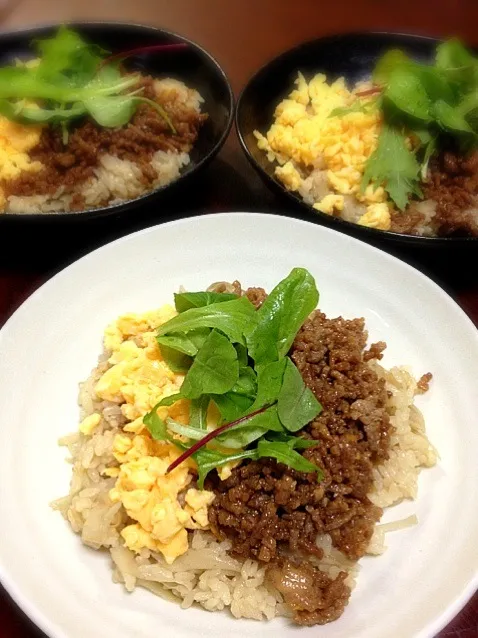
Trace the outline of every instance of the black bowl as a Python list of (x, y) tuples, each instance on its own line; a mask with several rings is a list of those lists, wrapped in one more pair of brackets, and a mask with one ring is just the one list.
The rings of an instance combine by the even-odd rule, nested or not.
[(259, 150), (253, 131), (258, 130), (263, 133), (270, 128), (276, 105), (290, 93), (299, 70), (307, 76), (322, 72), (331, 80), (344, 76), (350, 84), (369, 78), (378, 58), (390, 48), (400, 48), (410, 56), (422, 62), (432, 61), (439, 39), (412, 35), (384, 33), (352, 33), (321, 38), (304, 43), (280, 55), (265, 65), (251, 78), (238, 99), (235, 119), (237, 131), (242, 147), (252, 165), (267, 184), (274, 190), (284, 195), (303, 219), (326, 225), (374, 244), (393, 243), (399, 246), (407, 245), (411, 248), (434, 248), (447, 246), (459, 249), (476, 247), (477, 237), (458, 237), (436, 238), (407, 235), (363, 227), (317, 211), (307, 204), (297, 195), (287, 190), (274, 176), (274, 165), (268, 161), (265, 153)]
[[(128, 61), (129, 68), (159, 77), (173, 77), (186, 83), (189, 87), (197, 89), (204, 99), (202, 110), (209, 115), (190, 154), (191, 162), (174, 182), (149, 192), (137, 198), (115, 205), (85, 210), (60, 213), (36, 214), (0, 214), (0, 224), (4, 221), (10, 226), (15, 219), (19, 222), (49, 220), (48, 225), (57, 221), (87, 220), (128, 211), (158, 200), (165, 194), (178, 187), (182, 188), (189, 179), (210, 162), (222, 147), (231, 128), (234, 110), (234, 96), (228, 79), (217, 61), (199, 45), (177, 34), (158, 28), (134, 24), (110, 22), (83, 22), (67, 24), (87, 39), (114, 53), (144, 46), (175, 43), (185, 43), (189, 46), (183, 50), (136, 55)], [(24, 30), (0, 33), (0, 66), (11, 63), (15, 58), (31, 57), (31, 40), (46, 37), (54, 33), (59, 25), (49, 25)]]

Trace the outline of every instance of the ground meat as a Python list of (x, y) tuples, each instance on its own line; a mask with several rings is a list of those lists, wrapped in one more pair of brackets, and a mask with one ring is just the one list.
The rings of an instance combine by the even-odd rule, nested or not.
[(347, 576), (347, 572), (340, 572), (335, 580), (307, 562), (296, 563), (289, 559), (281, 559), (269, 567), (266, 572), (268, 582), (282, 594), (286, 603), (293, 612), (295, 621), (301, 625), (325, 624), (333, 621), (341, 616), (350, 596), (350, 589), (344, 582)]
[(391, 212), (391, 226), (390, 230), (393, 232), (405, 234), (416, 235), (422, 234), (422, 229), (426, 221), (425, 215), (416, 210), (410, 205), (405, 211), (401, 211), (393, 209)]
[[(232, 553), (244, 558), (253, 558), (272, 565), (279, 565), (284, 551), (292, 555), (312, 553), (320, 558), (322, 554), (315, 543), (318, 534), (329, 534), (334, 545), (350, 559), (357, 560), (366, 552), (375, 524), (381, 518), (382, 510), (371, 503), (367, 496), (373, 485), (373, 466), (388, 458), (390, 436), (393, 431), (386, 408), (387, 395), (384, 382), (367, 364), (368, 359), (381, 357), (385, 344), (380, 342), (365, 350), (367, 336), (362, 318), (349, 321), (340, 318), (330, 320), (316, 310), (298, 333), (290, 354), (306, 382), (324, 407), (321, 414), (303, 430), (304, 436), (317, 440), (317, 445), (303, 452), (304, 456), (324, 470), (324, 480), (317, 484), (316, 475), (297, 472), (271, 459), (265, 459), (241, 464), (225, 482), (212, 473), (208, 486), (217, 495), (208, 512), (212, 532), (220, 539), (228, 538), (232, 543)], [(296, 613), (298, 621), (307, 624), (326, 622), (339, 616), (348, 597), (341, 578), (337, 583), (336, 597), (324, 608), (318, 608), (302, 618), (302, 611)]]
[(417, 389), (420, 394), (426, 393), (429, 389), (429, 384), (433, 377), (432, 373), (426, 373), (421, 376), (417, 383)]
[(234, 294), (240, 296), (244, 294), (240, 283), (238, 280), (235, 280), (231, 283), (224, 281), (216, 282), (210, 285), (207, 289), (209, 292), (222, 293)]
[[(432, 234), (438, 236), (478, 236), (478, 151), (468, 155), (464, 155), (456, 152), (445, 151), (431, 161), (428, 179), (422, 186), (424, 200), (431, 200), (437, 203), (435, 213), (428, 224)], [(426, 223), (425, 216), (415, 209), (413, 205), (403, 212), (397, 211), (392, 212), (392, 231), (410, 234), (422, 234), (423, 225)]]
[[(145, 187), (149, 186), (158, 176), (149, 163), (154, 153), (159, 150), (168, 151), (189, 152), (197, 137), (200, 126), (207, 116), (199, 114), (193, 109), (185, 107), (176, 99), (162, 104), (169, 116), (176, 130), (176, 134), (172, 133), (167, 123), (155, 109), (145, 104), (140, 105), (132, 119), (127, 125), (119, 129), (101, 128), (93, 121), (87, 119), (79, 122), (70, 132), (67, 145), (63, 145), (61, 129), (50, 126), (43, 129), (40, 142), (30, 153), (32, 160), (40, 161), (46, 167), (38, 173), (24, 172), (16, 180), (1, 183), (0, 187), (5, 191), (6, 196), (14, 195), (23, 196), (54, 194), (60, 186), (70, 187), (77, 186), (93, 175), (100, 156), (107, 153), (136, 163), (142, 170)], [(154, 78), (144, 76), (139, 84), (143, 87), (143, 95), (151, 99), (156, 99), (153, 87)], [(80, 199), (75, 203), (81, 207), (82, 203)]]
[(245, 294), (251, 302), (257, 309), (261, 306), (265, 299), (266, 299), (267, 295), (264, 289), (262, 288), (251, 287), (246, 290)]
[(478, 236), (478, 213), (473, 214), (467, 211), (473, 208), (478, 208), (478, 150), (472, 154), (467, 156), (449, 152), (442, 153), (432, 164), (429, 181), (424, 184), (424, 196), (437, 202), (436, 212), (433, 223), (437, 235), (473, 235)]

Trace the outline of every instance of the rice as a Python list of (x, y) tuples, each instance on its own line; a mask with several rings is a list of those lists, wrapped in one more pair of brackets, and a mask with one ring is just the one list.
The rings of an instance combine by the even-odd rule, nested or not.
[[(75, 195), (83, 198), (85, 210), (106, 205), (111, 206), (126, 201), (133, 200), (150, 191), (169, 184), (178, 178), (182, 170), (190, 164), (190, 153), (166, 150), (155, 152), (149, 163), (157, 177), (149, 184), (139, 164), (108, 154), (101, 155), (98, 159), (98, 165), (94, 170), (94, 175), (68, 192), (63, 186), (52, 194), (44, 195), (20, 196), (12, 195), (7, 197), (4, 211), (0, 206), (0, 211), (15, 214), (61, 213), (72, 210)], [(183, 83), (170, 78), (156, 80), (154, 86), (158, 99), (168, 102), (175, 101), (186, 109), (200, 113), (203, 98), (196, 90), (190, 89)]]
[[(77, 432), (62, 439), (60, 443), (68, 448), (74, 466), (69, 495), (54, 502), (52, 506), (61, 513), (86, 545), (110, 552), (114, 583), (120, 583), (130, 592), (140, 586), (160, 596), (170, 595), (185, 609), (195, 604), (209, 611), (229, 610), (233, 617), (263, 620), (290, 615), (280, 594), (268, 585), (265, 579), (265, 569), (258, 561), (234, 559), (228, 553), (229, 541), (218, 542), (210, 532), (198, 531), (190, 532), (190, 549), (168, 565), (163, 556), (144, 548), (138, 555), (123, 547), (120, 530), (129, 522), (122, 504), (110, 502), (109, 493), (116, 480), (103, 475), (103, 470), (119, 466), (112, 453), (112, 443), (125, 421), (118, 404), (97, 400), (94, 391), (95, 383), (109, 366), (106, 353), (85, 383), (81, 384), (79, 400), (82, 418), (96, 412), (102, 415), (101, 421), (90, 437)], [(390, 458), (374, 470), (374, 488), (369, 497), (379, 507), (389, 507), (403, 499), (416, 498), (418, 476), (421, 469), (436, 464), (437, 453), (427, 438), (423, 417), (413, 403), (418, 383), (406, 369), (397, 367), (387, 370), (375, 362), (369, 362), (377, 374), (385, 379), (388, 396), (388, 409), (395, 431), (391, 440)], [(342, 570), (348, 573), (347, 584), (353, 588), (359, 566), (333, 547), (330, 535), (317, 537), (317, 545), (325, 552), (322, 559), (309, 559), (334, 580)], [(416, 516), (384, 525), (377, 525), (368, 550), (369, 554), (381, 554), (385, 549), (385, 533), (416, 524)]]

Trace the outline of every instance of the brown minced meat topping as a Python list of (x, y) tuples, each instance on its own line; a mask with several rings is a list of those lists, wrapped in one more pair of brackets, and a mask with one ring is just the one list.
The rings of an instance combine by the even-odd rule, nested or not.
[[(469, 209), (478, 209), (478, 151), (468, 155), (448, 151), (442, 153), (431, 161), (428, 179), (422, 186), (424, 200), (434, 200), (436, 204), (436, 212), (430, 223), (433, 234), (437, 236), (478, 236), (478, 212), (472, 213)], [(410, 234), (419, 234), (426, 217), (411, 206), (404, 212), (392, 212), (392, 231)]]
[[(302, 454), (323, 469), (324, 478), (319, 484), (315, 473), (307, 474), (296, 471), (271, 459), (247, 462), (232, 470), (232, 475), (223, 482), (213, 473), (208, 486), (217, 495), (209, 510), (210, 526), (217, 539), (230, 539), (234, 556), (259, 560), (267, 565), (269, 581), (282, 593), (297, 622), (306, 625), (327, 623), (341, 616), (350, 595), (350, 588), (345, 584), (346, 572), (341, 572), (335, 580), (299, 557), (312, 554), (319, 559), (324, 555), (316, 544), (317, 534), (329, 534), (335, 547), (354, 561), (364, 555), (382, 510), (372, 504), (368, 497), (373, 485), (373, 468), (388, 458), (390, 437), (393, 430), (386, 407), (387, 395), (385, 384), (369, 366), (366, 361), (381, 358), (386, 344), (378, 343), (365, 350), (367, 336), (363, 319), (346, 320), (342, 318), (329, 319), (321, 312), (315, 311), (299, 331), (290, 353), (306, 383), (322, 404), (323, 409), (319, 416), (302, 431), (305, 436), (317, 441), (317, 446), (308, 449)], [(266, 294), (260, 289), (250, 289), (246, 293), (257, 306), (264, 300)], [(301, 594), (291, 584), (295, 579), (300, 584)]]
[[(159, 150), (166, 151), (189, 152), (197, 138), (199, 130), (207, 115), (201, 114), (183, 104), (176, 96), (175, 91), (165, 93), (165, 100), (161, 104), (169, 116), (176, 130), (174, 135), (168, 124), (155, 109), (146, 104), (141, 104), (130, 122), (125, 126), (117, 129), (103, 128), (90, 119), (85, 119), (70, 131), (68, 142), (65, 146), (62, 140), (62, 131), (57, 127), (45, 127), (42, 132), (40, 142), (30, 153), (31, 159), (42, 163), (44, 167), (39, 173), (23, 172), (16, 180), (0, 183), (6, 195), (24, 196), (54, 194), (61, 185), (69, 189), (85, 181), (93, 175), (100, 156), (107, 153), (122, 159), (130, 160), (138, 165), (142, 172), (145, 188), (149, 187), (158, 176), (150, 164), (152, 156)], [(154, 88), (154, 78), (144, 75), (137, 87), (143, 87), (142, 96), (158, 101)], [(72, 209), (82, 209), (83, 203), (78, 196), (73, 200)]]

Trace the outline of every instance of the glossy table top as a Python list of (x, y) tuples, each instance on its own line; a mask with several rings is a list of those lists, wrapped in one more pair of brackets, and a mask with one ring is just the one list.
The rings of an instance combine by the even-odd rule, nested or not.
[[(390, 2), (382, 0), (296, 0), (292, 2), (276, 0), (12, 0), (5, 9), (0, 1), (0, 29), (19, 28), (29, 25), (74, 19), (133, 21), (168, 28), (196, 41), (216, 57), (228, 75), (236, 95), (256, 69), (276, 54), (307, 39), (338, 32), (362, 30), (390, 30), (440, 36), (457, 35), (473, 46), (478, 46), (478, 2), (474, 0), (435, 0)], [(21, 236), (10, 250), (0, 247), (0, 326), (22, 301), (55, 272), (82, 254), (112, 239), (146, 226), (187, 215), (218, 211), (243, 210), (287, 211), (287, 205), (268, 190), (245, 160), (233, 130), (227, 142), (217, 158), (186, 192), (163, 204), (161, 210), (145, 211), (126, 221), (103, 223), (57, 244), (46, 245), (43, 251), (25, 252)], [(478, 280), (475, 263), (471, 260), (464, 264), (431, 255), (419, 256), (401, 251), (398, 255), (416, 265), (441, 283), (478, 325)], [(42, 636), (0, 589), (0, 637), (37, 638)], [(478, 595), (474, 596), (458, 617), (439, 634), (440, 638), (478, 638)], [(10, 238), (0, 237), (6, 246)]]

